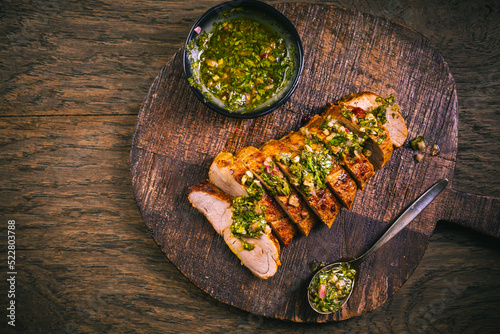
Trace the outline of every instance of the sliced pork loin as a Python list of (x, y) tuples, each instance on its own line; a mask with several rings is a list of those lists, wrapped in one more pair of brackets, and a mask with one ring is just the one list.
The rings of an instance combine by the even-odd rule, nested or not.
[[(324, 223), (329, 227), (331, 227), (336, 217), (340, 210), (341, 205), (336, 199), (334, 195), (327, 189), (318, 189), (313, 193), (306, 194), (300, 191), (297, 184), (293, 184), (309, 206), (310, 208), (318, 217)], [(274, 159), (291, 182), (292, 179), (291, 172), (288, 165), (287, 165), (279, 159), (281, 154), (290, 155), (294, 154), (286, 144), (276, 140), (271, 140), (261, 147), (261, 151), (266, 155)]]
[[(247, 169), (243, 163), (230, 153), (226, 152), (221, 152), (214, 160), (209, 171), (209, 179), (213, 184), (230, 195), (236, 197), (242, 196), (249, 197), (247, 190), (249, 186), (247, 181), (256, 182), (259, 187), (261, 187), (260, 183), (254, 176), (252, 172)], [(264, 213), (267, 222), (279, 240), (284, 246), (288, 246), (291, 242), (293, 238), (297, 233), (297, 228), (294, 223), (290, 221), (279, 205), (262, 189), (263, 196), (259, 203), (267, 208)]]
[(360, 93), (348, 95), (340, 100), (339, 103), (351, 108), (360, 108), (368, 112), (372, 112), (381, 106), (386, 111), (382, 113), (374, 113), (378, 120), (388, 131), (392, 142), (395, 147), (399, 147), (403, 145), (406, 140), (408, 132), (403, 116), (401, 115), (399, 106), (392, 101), (389, 101), (372, 92), (360, 92)]
[[(300, 129), (300, 130), (305, 136), (312, 135), (321, 140), (330, 147), (331, 151), (338, 157), (341, 165), (343, 165), (355, 181), (358, 187), (363, 190), (366, 184), (367, 180), (375, 174), (373, 166), (361, 151), (353, 150), (350, 149), (347, 144), (336, 145), (330, 144), (335, 142), (336, 135), (333, 131), (335, 124), (330, 124), (333, 120), (329, 117), (325, 117), (315, 114), (305, 126)], [(339, 133), (344, 135), (345, 129), (340, 128)], [(325, 125), (323, 130), (322, 128), (323, 122)]]
[(279, 243), (272, 240), (272, 234), (266, 235), (261, 235), (258, 239), (247, 238), (243, 238), (245, 242), (253, 244), (254, 248), (250, 251), (244, 249), (242, 240), (234, 236), (229, 229), (226, 229), (223, 236), (224, 240), (231, 250), (252, 273), (259, 278), (266, 279), (272, 276), (276, 273), (279, 263), (275, 260), (279, 260)]
[[(244, 238), (240, 239), (234, 236), (231, 232), (230, 227), (232, 223), (232, 197), (223, 192), (212, 184), (206, 181), (190, 187), (188, 198), (192, 205), (202, 213), (208, 220), (218, 234), (222, 236), (225, 242), (231, 250), (252, 273), (256, 276), (263, 279), (267, 279), (275, 274), (280, 263), (279, 256), (280, 249), (279, 244), (271, 233), (263, 234), (256, 238)], [(250, 250), (245, 249), (242, 241), (253, 244), (254, 248)]]
[(304, 200), (290, 184), (279, 168), (277, 168), (273, 159), (267, 156), (255, 147), (249, 146), (241, 149), (235, 155), (249, 170), (253, 172), (268, 189), (269, 193), (273, 195), (276, 201), (283, 209), (289, 217), (296, 225), (301, 233), (307, 237), (316, 222), (315, 218), (309, 210)]
[(220, 152), (214, 160), (209, 170), (209, 178), (212, 183), (225, 192), (234, 197), (245, 196), (249, 196), (241, 182), (242, 178), (246, 173), (246, 168), (241, 164), (234, 165), (235, 157), (230, 152)]
[(224, 230), (229, 228), (232, 223), (232, 197), (219, 189), (207, 181), (190, 186), (188, 198), (192, 205), (208, 219), (217, 233), (222, 236)]
[[(355, 181), (350, 176), (338, 163), (336, 157), (332, 155), (331, 165), (331, 169), (325, 180), (326, 184), (342, 205), (349, 209), (350, 209), (355, 197), (357, 189)], [(312, 139), (308, 145), (306, 142), (306, 137), (300, 132), (291, 132), (279, 140), (287, 145), (297, 153), (303, 150), (309, 150), (312, 152), (321, 152), (325, 150), (330, 153), (326, 145), (320, 142), (313, 142)]]
[[(368, 158), (375, 170), (379, 170), (390, 160), (393, 149), (393, 145), (388, 132), (373, 116), (372, 114), (366, 113), (360, 108), (346, 109), (343, 105), (328, 103), (323, 114), (326, 117), (330, 116), (335, 119), (345, 127), (360, 137), (368, 135), (370, 139), (365, 142), (365, 147), (372, 153)], [(362, 124), (363, 121), (369, 122), (373, 130)], [(349, 111), (348, 114), (345, 110)]]

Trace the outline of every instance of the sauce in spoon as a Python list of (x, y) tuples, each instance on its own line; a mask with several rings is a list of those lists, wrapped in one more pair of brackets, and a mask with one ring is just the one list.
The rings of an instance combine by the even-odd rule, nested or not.
[(347, 301), (352, 293), (359, 270), (359, 266), (362, 262), (403, 229), (407, 225), (445, 188), (448, 183), (448, 179), (442, 179), (436, 183), (431, 187), (415, 201), (404, 212), (389, 228), (379, 240), (365, 253), (361, 256), (351, 261), (345, 262), (338, 262), (327, 265), (316, 273), (313, 277), (308, 288), (308, 300), (311, 307), (317, 312), (323, 314), (329, 314), (340, 310)]

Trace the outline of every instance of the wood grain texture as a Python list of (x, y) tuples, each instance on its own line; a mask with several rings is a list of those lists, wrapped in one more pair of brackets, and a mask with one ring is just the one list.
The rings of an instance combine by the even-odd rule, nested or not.
[[(314, 261), (331, 262), (340, 258), (352, 258), (368, 248), (403, 208), (440, 177), (452, 177), (456, 158), (457, 104), (454, 81), (444, 60), (421, 35), (400, 25), (357, 12), (331, 7), (300, 4), (283, 4), (276, 6), (295, 24), (303, 42), (305, 53), (303, 78), (292, 98), (273, 114), (253, 120), (235, 120), (216, 115), (192, 96), (182, 71), (182, 49), (178, 52), (162, 70), (152, 86), (140, 110), (132, 142), (131, 171), (136, 199), (147, 226), (163, 252), (194, 283), (217, 299), (256, 314), (301, 322), (321, 322), (346, 319), (360, 315), (381, 305), (406, 281), (420, 260), (436, 222), (441, 216), (445, 201), (439, 202), (429, 209), (400, 236), (361, 269), (360, 284), (347, 305), (338, 315), (320, 316), (308, 309), (304, 290), (311, 275), (307, 265)], [(409, 136), (424, 135), (429, 144), (437, 143), (442, 150), (438, 157), (428, 157), (417, 166), (413, 161), (411, 148), (401, 148), (395, 152), (391, 161), (357, 198), (352, 212), (342, 211), (332, 229), (319, 228), (307, 238), (301, 238), (283, 252), (281, 268), (276, 276), (266, 281), (256, 279), (245, 268), (236, 265), (237, 260), (188, 202), (186, 190), (189, 186), (206, 178), (209, 165), (221, 148), (232, 153), (247, 145), (259, 146), (271, 139), (278, 138), (300, 126), (304, 117), (319, 112), (326, 103), (351, 93), (366, 90), (385, 96), (395, 94), (408, 124)], [(480, 206), (487, 218), (481, 221), (482, 231), (498, 236), (498, 199), (492, 206)], [(457, 216), (462, 224), (476, 228), (476, 222)], [(229, 271), (227, 275), (218, 275), (213, 273)]]
[[(18, 283), (16, 332), (7, 327), (5, 313), (6, 297), (5, 262), (0, 261), (0, 333), (145, 333), (364, 333), (368, 332), (423, 333), (427, 332), (496, 333), (500, 331), (499, 305), (500, 251), (497, 240), (456, 225), (439, 222), (420, 264), (405, 285), (382, 306), (362, 316), (347, 321), (324, 324), (300, 324), (271, 319), (245, 312), (215, 300), (186, 279), (155, 245), (143, 223), (133, 197), (128, 166), (132, 129), (142, 101), (154, 79), (165, 63), (182, 45), (191, 25), (206, 9), (220, 2), (215, 0), (133, 1), (15, 1), (7, 0), (0, 3), (0, 218), (0, 254), (6, 254), (6, 219), (16, 219), (18, 236)], [(459, 110), (457, 162), (453, 179), (453, 190), (500, 197), (500, 180), (497, 176), (500, 156), (496, 142), (500, 141), (500, 118), (498, 113), (499, 3), (492, 0), (465, 1), (393, 0), (310, 0), (302, 2), (337, 5), (403, 23), (424, 35), (445, 58), (455, 79)], [(238, 138), (236, 134), (229, 145), (236, 148)], [(279, 0), (265, 1), (275, 5)]]

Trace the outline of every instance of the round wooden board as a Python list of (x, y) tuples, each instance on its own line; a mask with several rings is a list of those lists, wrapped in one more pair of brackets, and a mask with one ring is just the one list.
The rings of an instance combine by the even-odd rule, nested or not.
[[(446, 177), (451, 180), (456, 160), (457, 142), (457, 100), (454, 80), (445, 61), (421, 34), (399, 24), (358, 12), (330, 6), (305, 4), (278, 4), (277, 8), (293, 22), (301, 36), (305, 51), (305, 66), (301, 82), (291, 99), (275, 112), (254, 120), (240, 120), (217, 115), (197, 100), (189, 88), (182, 70), (182, 50), (178, 51), (159, 73), (141, 107), (133, 135), (131, 154), (131, 175), (135, 196), (145, 223), (157, 243), (168, 258), (192, 282), (218, 300), (259, 315), (301, 322), (324, 322), (342, 320), (361, 315), (381, 305), (403, 285), (419, 263), (443, 207), (443, 196), (438, 197), (417, 219), (362, 265), (358, 283), (349, 302), (342, 311), (330, 316), (317, 314), (309, 308), (306, 298), (306, 287), (312, 275), (308, 265), (313, 261), (329, 262), (340, 259), (356, 257), (369, 247), (407, 205), (438, 179)], [(236, 152), (239, 148), (249, 145), (259, 147), (268, 140), (280, 138), (290, 131), (298, 129), (304, 117), (321, 112), (326, 103), (351, 93), (366, 90), (385, 96), (394, 94), (408, 125), (409, 138), (422, 134), (430, 145), (437, 143), (442, 150), (439, 156), (426, 158), (419, 165), (413, 162), (413, 150), (403, 147), (395, 150), (390, 162), (371, 179), (364, 191), (359, 191), (351, 211), (342, 210), (331, 229), (318, 224), (308, 237), (299, 236), (281, 254), (282, 265), (275, 276), (267, 280), (258, 279), (243, 267), (208, 222), (187, 200), (188, 187), (207, 178), (209, 167), (214, 157), (221, 151)]]

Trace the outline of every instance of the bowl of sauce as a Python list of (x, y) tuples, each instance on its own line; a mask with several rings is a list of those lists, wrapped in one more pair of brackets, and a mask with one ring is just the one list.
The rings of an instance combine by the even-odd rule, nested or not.
[(184, 71), (189, 84), (195, 95), (206, 105), (220, 114), (237, 118), (252, 118), (265, 115), (282, 105), (292, 94), (298, 85), (303, 70), (303, 48), (298, 34), (292, 23), (281, 13), (267, 4), (252, 0), (241, 0), (223, 3), (208, 10), (193, 26), (188, 36), (184, 51)]

